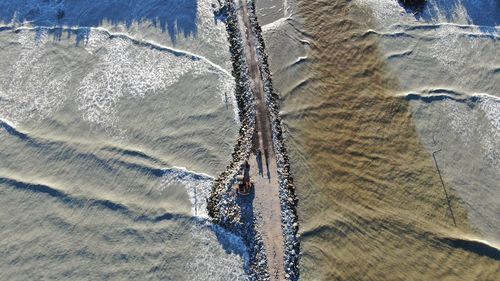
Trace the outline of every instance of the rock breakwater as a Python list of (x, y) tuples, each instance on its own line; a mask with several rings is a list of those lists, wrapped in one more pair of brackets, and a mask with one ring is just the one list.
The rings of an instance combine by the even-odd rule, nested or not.
[[(248, 217), (248, 213), (240, 203), (238, 197), (232, 186), (241, 165), (250, 157), (252, 150), (252, 139), (254, 135), (256, 118), (255, 95), (251, 82), (248, 64), (244, 52), (244, 38), (238, 24), (238, 13), (230, 1), (218, 10), (226, 13), (225, 20), (233, 66), (233, 75), (236, 81), (235, 95), (237, 100), (241, 125), (239, 137), (235, 146), (230, 163), (214, 182), (211, 195), (208, 201), (208, 212), (213, 222), (241, 236), (247, 245), (250, 258), (248, 270), (249, 275), (252, 280), (270, 280), (261, 234), (255, 224), (255, 219)], [(284, 240), (285, 258), (285, 279), (290, 280), (299, 280), (299, 266), (300, 243), (297, 235), (299, 226), (296, 208), (298, 201), (295, 192), (295, 186), (291, 175), (289, 160), (284, 142), (282, 121), (279, 115), (279, 95), (273, 90), (272, 78), (265, 49), (265, 44), (255, 11), (255, 4), (253, 0), (246, 1), (252, 31), (257, 37), (256, 50), (265, 93), (266, 102), (271, 122), (273, 146), (276, 157), (278, 171), (281, 220)]]

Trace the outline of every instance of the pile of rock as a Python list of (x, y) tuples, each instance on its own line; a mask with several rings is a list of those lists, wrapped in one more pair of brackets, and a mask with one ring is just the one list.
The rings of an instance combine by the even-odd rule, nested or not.
[(262, 31), (256, 17), (255, 8), (255, 4), (253, 0), (248, 0), (248, 9), (251, 16), (250, 20), (253, 28), (258, 40), (257, 54), (260, 61), (260, 65), (266, 96), (267, 105), (270, 109), (271, 120), (273, 132), (273, 140), (274, 148), (277, 160), (280, 188), (281, 217), (285, 246), (285, 271), (287, 280), (298, 280), (300, 272), (298, 266), (300, 250), (300, 242), (298, 238), (298, 232), (299, 224), (296, 209), (298, 202), (295, 191), (295, 187), (290, 170), (290, 163), (284, 142), (282, 123), (279, 113), (279, 97), (275, 92), (272, 83), (272, 78), (265, 49), (265, 43), (262, 35)]
[(226, 9), (227, 13), (226, 20), (226, 27), (227, 29), (233, 68), (232, 72), (236, 80), (236, 97), (238, 106), (241, 125), (238, 139), (232, 154), (232, 160), (223, 173), (216, 179), (212, 188), (212, 192), (207, 204), (209, 214), (213, 221), (227, 229), (234, 230), (240, 229), (241, 211), (236, 203), (236, 194), (232, 188), (234, 177), (238, 172), (241, 165), (248, 157), (251, 147), (251, 140), (254, 132), (255, 114), (255, 106), (251, 89), (248, 68), (243, 51), (241, 34), (237, 25), (237, 17), (236, 12), (231, 9)]
[[(261, 280), (265, 281), (270, 280), (270, 277), (268, 267), (268, 262), (267, 258), (265, 254), (265, 250), (261, 233), (259, 232), (257, 228), (253, 227), (253, 232), (247, 232), (253, 235), (249, 236), (247, 242), (249, 244), (250, 252), (250, 256), (252, 260), (250, 265), (250, 269), (249, 280)], [(253, 223), (255, 227), (256, 222), (254, 219)]]
[[(248, 67), (242, 45), (244, 41), (241, 32), (238, 27), (238, 17), (235, 9), (228, 6), (225, 18), (233, 65), (233, 75), (236, 80), (236, 96), (241, 124), (239, 135), (232, 157), (232, 161), (214, 183), (211, 196), (208, 200), (208, 212), (214, 222), (242, 237), (249, 249), (250, 255), (249, 276), (251, 280), (269, 280), (269, 275), (267, 261), (261, 235), (255, 227), (255, 221), (244, 225), (241, 218), (242, 211), (237, 203), (237, 196), (232, 187), (235, 176), (238, 172), (240, 167), (250, 154), (255, 124), (255, 103), (251, 85)], [(262, 75), (267, 104), (270, 110), (273, 133), (273, 143), (277, 160), (280, 188), (281, 217), (285, 246), (285, 271), (287, 280), (299, 280), (299, 270), (298, 265), (300, 249), (300, 243), (298, 239), (298, 219), (296, 211), (298, 200), (295, 194), (295, 188), (291, 174), (289, 160), (284, 143), (282, 131), (282, 123), (279, 113), (279, 97), (274, 91), (261, 28), (258, 23), (255, 11), (255, 4), (253, 0), (247, 1), (249, 14), (253, 30), (258, 39), (257, 54), (260, 61), (259, 65)]]
[(235, 146), (231, 161), (224, 172), (215, 180), (212, 188), (212, 192), (207, 204), (208, 212), (213, 222), (234, 233), (242, 237), (244, 242), (249, 250), (249, 263), (247, 268), (247, 272), (250, 280), (270, 280), (267, 261), (265, 254), (264, 246), (261, 234), (255, 229), (255, 220), (246, 223), (242, 216), (242, 211), (237, 202), (237, 194), (232, 188), (234, 183), (236, 174), (238, 174), (240, 167), (249, 156), (251, 151), (252, 140), (255, 129), (255, 102), (251, 84), (249, 72), (243, 48), (243, 40), (242, 35), (238, 27), (238, 23), (237, 10), (228, 8), (223, 10), (228, 13), (225, 17), (233, 68), (232, 73), (236, 81), (236, 90), (235, 94), (238, 106), (241, 127), (239, 133), (239, 137)]

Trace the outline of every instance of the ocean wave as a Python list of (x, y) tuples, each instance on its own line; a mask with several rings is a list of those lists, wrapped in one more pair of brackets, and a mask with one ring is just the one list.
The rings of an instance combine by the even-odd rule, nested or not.
[[(292, 85), (291, 89), (287, 91), (285, 95), (284, 94), (284, 98), (289, 98), (295, 95), (300, 94), (303, 89), (311, 83), (311, 80), (307, 78), (296, 82), (298, 83), (294, 84), (296, 85)], [(286, 115), (286, 113), (284, 113), (283, 112), (282, 117)]]
[(185, 187), (192, 205), (192, 214), (197, 217), (204, 218), (208, 218), (207, 207), (207, 198), (210, 196), (211, 188), (214, 178), (206, 174), (193, 172), (181, 167), (174, 167), (172, 168), (164, 169), (161, 179), (160, 190), (166, 190), (170, 184), (180, 184)]
[[(43, 137), (31, 136), (27, 133), (20, 131), (2, 120), (0, 123), (0, 128), (3, 128), (7, 134), (38, 148), (44, 147), (45, 154), (55, 159), (63, 159), (67, 158), (76, 159), (82, 159), (99, 167), (109, 172), (115, 171), (123, 169), (140, 173), (144, 175), (150, 175), (160, 179), (160, 191), (165, 190), (171, 184), (180, 184), (185, 187), (190, 199), (192, 206), (192, 212), (194, 216), (203, 217), (207, 217), (206, 206), (206, 200), (210, 193), (213, 177), (207, 174), (190, 171), (183, 167), (161, 168), (168, 163), (160, 159), (149, 155), (139, 150), (131, 148), (126, 149), (106, 144), (101, 147), (94, 148), (92, 152), (79, 151), (82, 148), (74, 143), (57, 140), (47, 139)], [(60, 147), (65, 147), (64, 155), (59, 155), (60, 151)], [(113, 153), (106, 156), (101, 153)]]
[(478, 239), (470, 239), (451, 237), (446, 237), (439, 240), (455, 248), (459, 248), (472, 253), (476, 254), (480, 256), (485, 256), (494, 260), (500, 261), (500, 248), (486, 241)]
[(2, 126), (4, 124), (10, 128), (12, 129), (16, 129), (16, 128), (15, 124), (8, 120), (3, 118), (0, 118), (0, 123), (2, 123)]
[(375, 35), (388, 38), (411, 38), (420, 37), (425, 39), (424, 35), (418, 35), (411, 31), (437, 31), (441, 29), (446, 29), (447, 34), (448, 33), (474, 38), (485, 38), (495, 40), (500, 40), (500, 31), (492, 28), (491, 32), (483, 32), (473, 25), (465, 25), (449, 23), (423, 24), (418, 23), (414, 24), (396, 24), (389, 27), (387, 31), (368, 29), (364, 34), (364, 36)]
[(129, 147), (125, 148), (113, 145), (107, 145), (101, 148), (101, 150), (113, 153), (119, 154), (125, 157), (130, 157), (148, 161), (153, 163), (162, 165), (166, 165), (166, 163), (162, 160), (158, 158), (148, 154), (138, 149)]
[(400, 58), (409, 56), (413, 54), (413, 50), (407, 50), (397, 53), (388, 54), (387, 57), (388, 60), (394, 59), (398, 59)]
[[(108, 145), (106, 145), (92, 152), (86, 152), (80, 151), (75, 147), (71, 149), (71, 143), (46, 139), (39, 137), (30, 136), (29, 134), (19, 131), (5, 122), (0, 122), (0, 128), (2, 128), (10, 135), (39, 148), (43, 147), (47, 154), (51, 157), (58, 159), (62, 157), (74, 159), (85, 159), (86, 162), (93, 163), (97, 166), (109, 172), (116, 171), (123, 169), (136, 172), (148, 176), (152, 176), (159, 179), (159, 191), (166, 191), (171, 184), (178, 184), (183, 186), (188, 194), (191, 205), (192, 215), (201, 218), (207, 218), (207, 198), (209, 197), (214, 178), (207, 174), (190, 171), (183, 167), (161, 168), (156, 165), (167, 164), (160, 159), (148, 155), (136, 149), (124, 149)], [(132, 216), (120, 203), (113, 204), (100, 200), (74, 198), (70, 195), (50, 186), (30, 183), (25, 183), (21, 181), (13, 182), (15, 181), (4, 178), (3, 181), (24, 189), (46, 193), (54, 197), (60, 198), (65, 202), (73, 202), (80, 206), (85, 200), (95, 202), (90, 205), (105, 205), (109, 208), (115, 209), (119, 211), (126, 212), (128, 216)], [(66, 147), (64, 156), (56, 154), (51, 156), (50, 150), (60, 151), (59, 147)], [(151, 221), (162, 220), (161, 217), (145, 217), (142, 219)], [(100, 152), (110, 152), (114, 154), (103, 157)], [(166, 215), (164, 218), (170, 217), (170, 215)]]
[(261, 27), (263, 32), (269, 32), (273, 30), (275, 30), (279, 28), (292, 18), (290, 16), (286, 17), (283, 17), (276, 20), (270, 23), (266, 24)]
[(421, 100), (426, 102), (439, 101), (447, 99), (459, 102), (470, 102), (474, 103), (487, 102), (500, 102), (500, 97), (488, 94), (483, 93), (471, 94), (464, 93), (453, 89), (439, 88), (433, 88), (429, 89), (424, 89), (418, 92), (412, 92), (404, 93), (399, 96), (401, 96), (408, 100)]
[[(402, 95), (407, 101), (421, 101), (429, 104), (442, 101), (441, 110), (444, 117), (450, 120), (450, 127), (460, 139), (465, 147), (469, 146), (475, 143), (481, 146), (484, 159), (488, 163), (494, 167), (500, 167), (500, 146), (498, 140), (500, 137), (500, 97), (483, 93), (469, 94), (460, 92), (453, 89), (429, 89), (418, 92), (406, 93)], [(459, 104), (467, 105), (465, 108)], [(467, 108), (473, 112), (466, 111)]]
[(5, 131), (11, 135), (19, 138), (20, 139), (25, 140), (29, 139), (28, 135), (18, 130), (13, 123), (5, 119), (1, 118), (0, 119), (0, 127), (4, 128)]
[[(215, 84), (222, 102), (232, 105), (235, 121), (237, 117), (237, 106), (232, 94), (234, 86), (234, 79), (228, 71), (204, 57), (187, 51), (161, 45), (150, 41), (137, 39), (125, 33), (114, 33), (102, 27), (91, 28), (31, 27), (18, 27), (10, 26), (8, 29), (16, 33), (22, 50), (14, 68), (16, 72), (11, 81), (4, 85), (7, 90), (0, 101), (3, 106), (0, 115), (16, 122), (37, 117), (45, 118), (61, 106), (70, 97), (63, 93), (71, 91), (68, 81), (73, 78), (72, 69), (55, 72), (55, 63), (46, 60), (44, 49), (49, 45), (49, 34), (64, 31), (79, 37), (79, 33), (86, 33), (83, 48), (98, 61), (80, 82), (77, 91), (76, 100), (85, 120), (98, 124), (105, 128), (116, 128), (118, 121), (116, 106), (122, 97), (143, 97), (148, 93), (169, 87), (177, 82), (188, 73), (196, 77), (204, 76), (208, 73), (215, 74), (219, 82)], [(33, 72), (33, 67), (39, 71)]]
[(118, 213), (134, 221), (143, 222), (160, 222), (166, 220), (178, 220), (183, 219), (187, 220), (192, 217), (183, 214), (173, 213), (164, 213), (156, 215), (150, 214), (146, 214), (146, 212), (126, 205), (122, 203), (113, 201), (109, 199), (91, 198), (67, 193), (61, 189), (55, 187), (51, 185), (38, 183), (28, 182), (8, 177), (0, 176), (0, 184), (6, 185), (16, 189), (41, 194), (47, 195), (72, 208), (80, 209), (85, 208), (94, 208), (103, 209), (117, 213)]
[(42, 119), (48, 116), (57, 108), (62, 105), (66, 98), (64, 94), (67, 88), (67, 84), (71, 77), (70, 71), (59, 72), (53, 64), (45, 62), (45, 51), (40, 47), (47, 44), (49, 40), (46, 33), (41, 33), (36, 36), (32, 37), (26, 32), (18, 32), (18, 42), (22, 47), (21, 51), (17, 59), (12, 66), (11, 75), (9, 75), (7, 81), (0, 81), (0, 87), (3, 88), (2, 99), (0, 99), (0, 116), (16, 123), (25, 119), (40, 118)]

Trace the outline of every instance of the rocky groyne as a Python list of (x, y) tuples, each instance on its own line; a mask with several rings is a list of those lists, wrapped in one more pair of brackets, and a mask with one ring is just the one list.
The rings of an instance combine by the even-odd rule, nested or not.
[(251, 88), (251, 82), (249, 78), (249, 72), (243, 51), (243, 39), (237, 25), (237, 18), (236, 11), (225, 6), (219, 9), (227, 13), (225, 17), (226, 28), (230, 45), (230, 50), (233, 69), (232, 73), (236, 81), (235, 92), (241, 126), (239, 132), (239, 137), (234, 148), (231, 161), (224, 172), (215, 180), (210, 198), (208, 200), (208, 213), (214, 222), (226, 228), (237, 232), (241, 223), (241, 211), (236, 202), (236, 195), (231, 188), (234, 178), (243, 162), (249, 157), (251, 149), (252, 141), (255, 125), (255, 105)]
[[(214, 222), (235, 233), (242, 236), (249, 249), (250, 258), (249, 275), (252, 280), (269, 280), (269, 274), (261, 235), (255, 227), (255, 220), (245, 221), (245, 212), (238, 203), (238, 198), (232, 187), (235, 177), (244, 161), (250, 156), (252, 147), (252, 140), (255, 129), (255, 120), (256, 116), (255, 99), (251, 84), (248, 66), (245, 57), (243, 44), (244, 38), (238, 26), (237, 10), (230, 6), (221, 7), (220, 11), (227, 13), (225, 19), (233, 66), (233, 75), (236, 81), (235, 95), (237, 100), (241, 125), (239, 136), (232, 155), (232, 159), (226, 170), (214, 182), (211, 196), (208, 200), (208, 212)], [(298, 265), (300, 249), (300, 243), (298, 239), (298, 219), (296, 208), (298, 201), (295, 192), (295, 188), (291, 174), (289, 160), (284, 142), (282, 121), (279, 115), (279, 95), (273, 90), (272, 78), (265, 49), (265, 44), (255, 11), (255, 4), (253, 0), (247, 2), (251, 26), (258, 40), (256, 50), (266, 98), (273, 134), (273, 148), (275, 152), (278, 170), (281, 217), (284, 241), (285, 257), (285, 276), (287, 280), (299, 280), (299, 269)]]
[(277, 163), (280, 187), (281, 218), (285, 243), (285, 264), (286, 278), (290, 280), (298, 280), (300, 271), (298, 266), (300, 250), (300, 242), (298, 239), (298, 231), (299, 225), (297, 213), (298, 198), (296, 197), (295, 187), (291, 173), (289, 159), (284, 141), (282, 121), (279, 114), (279, 96), (275, 91), (272, 82), (272, 76), (269, 67), (268, 58), (265, 52), (265, 43), (262, 35), (262, 31), (257, 19), (255, 9), (255, 0), (248, 0), (248, 7), (251, 17), (250, 19), (258, 40), (257, 54), (259, 58), (261, 71), (263, 75), (264, 89), (266, 93), (266, 99), (270, 114), (273, 133), (273, 142)]
[(243, 39), (237, 24), (237, 12), (227, 6), (222, 6), (218, 11), (225, 13), (224, 17), (227, 31), (233, 68), (232, 73), (236, 80), (235, 95), (237, 102), (239, 114), (239, 118), (241, 125), (238, 138), (233, 151), (231, 161), (224, 171), (214, 182), (207, 206), (209, 215), (213, 222), (242, 237), (249, 251), (249, 260), (246, 270), (251, 280), (269, 280), (267, 261), (263, 248), (262, 235), (255, 227), (255, 219), (245, 216), (248, 212), (239, 204), (237, 194), (232, 188), (237, 174), (241, 166), (250, 156), (255, 128), (255, 104), (251, 84), (249, 72), (242, 45)]

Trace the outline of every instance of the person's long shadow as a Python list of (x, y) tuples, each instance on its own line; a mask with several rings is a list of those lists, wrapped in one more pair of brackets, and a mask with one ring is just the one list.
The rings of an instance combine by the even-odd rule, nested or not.
[[(106, 22), (116, 26), (120, 24), (130, 28), (134, 23), (145, 22), (158, 27), (164, 32), (168, 32), (171, 40), (174, 44), (181, 33), (184, 37), (195, 36), (197, 32), (198, 0), (134, 0), (130, 1), (116, 0), (99, 1), (89, 0), (43, 1), (9, 0), (11, 1), (0, 1), (0, 22), (7, 23), (18, 22), (16, 23), (30, 22), (30, 26), (45, 27), (68, 27), (87, 28), (99, 26)], [(61, 38), (62, 32), (61, 28), (61, 34), (54, 34), (54, 38)]]
[[(259, 149), (256, 156), (256, 160), (258, 167), (258, 175), (264, 177), (264, 169), (263, 165), (264, 165), (263, 161), (262, 154)], [(266, 175), (269, 181), (270, 184), (271, 182), (271, 174), (270, 172), (268, 159), (265, 159), (266, 171)]]
[(259, 149), (259, 151), (258, 151), (256, 156), (256, 160), (258, 167), (258, 174), (261, 176), (263, 176), (263, 167), (262, 154)]

